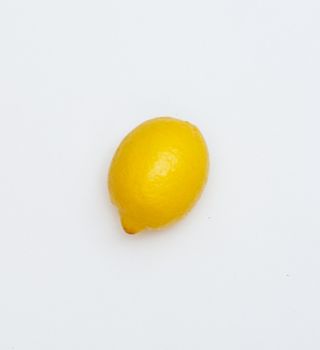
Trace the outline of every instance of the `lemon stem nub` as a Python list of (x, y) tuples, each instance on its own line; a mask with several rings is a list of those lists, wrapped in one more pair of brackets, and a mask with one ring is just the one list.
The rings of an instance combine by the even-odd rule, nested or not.
[(142, 228), (141, 225), (139, 225), (131, 219), (125, 216), (121, 215), (121, 224), (125, 232), (129, 234), (135, 234), (143, 230), (143, 226)]

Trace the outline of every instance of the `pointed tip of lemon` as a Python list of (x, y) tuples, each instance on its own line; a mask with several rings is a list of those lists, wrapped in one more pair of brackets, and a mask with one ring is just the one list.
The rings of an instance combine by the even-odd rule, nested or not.
[(121, 215), (121, 224), (124, 231), (129, 234), (134, 234), (138, 233), (144, 229), (145, 228), (135, 222), (129, 218), (125, 216)]

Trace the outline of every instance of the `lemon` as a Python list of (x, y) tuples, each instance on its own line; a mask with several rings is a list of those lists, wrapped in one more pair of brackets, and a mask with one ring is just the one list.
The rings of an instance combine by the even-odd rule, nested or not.
[(127, 135), (121, 143), (114, 156), (109, 171), (108, 184), (111, 200), (118, 208), (124, 230), (128, 233), (136, 233), (145, 229), (155, 229), (160, 228), (176, 221), (185, 215), (193, 206), (202, 192), (208, 176), (209, 160), (207, 146), (199, 130), (193, 124), (170, 117), (159, 117), (142, 123)]

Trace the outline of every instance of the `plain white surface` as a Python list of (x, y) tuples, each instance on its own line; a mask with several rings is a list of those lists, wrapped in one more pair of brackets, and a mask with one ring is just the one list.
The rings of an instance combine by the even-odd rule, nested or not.
[[(265, 1), (106, 0), (80, 1), (2, 0), (0, 4), (0, 332), (0, 350), (123, 350), (128, 349), (151, 350), (240, 350), (318, 350), (320, 346), (320, 253), (319, 122), (320, 67), (320, 1), (271, 0)], [(197, 124), (207, 139), (212, 161), (210, 180), (201, 201), (184, 221), (164, 232), (129, 236), (122, 233), (116, 213), (106, 194), (105, 183), (111, 155), (124, 135), (143, 120), (160, 115), (173, 115)]]

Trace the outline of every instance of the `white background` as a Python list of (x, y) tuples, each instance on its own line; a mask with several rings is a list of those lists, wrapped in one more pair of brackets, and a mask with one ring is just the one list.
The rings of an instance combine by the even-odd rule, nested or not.
[[(318, 350), (320, 346), (320, 185), (320, 120), (320, 2), (316, 0), (242, 0), (191, 1), (181, 0), (85, 0), (1, 0), (0, 7), (0, 350), (7, 350), (152, 350)], [(165, 231), (128, 236), (122, 232), (115, 209), (110, 205), (106, 190), (106, 177), (112, 155), (123, 136), (143, 120), (160, 115), (171, 115), (194, 122), (204, 133), (210, 150), (212, 167), (209, 182), (201, 201), (184, 221)]]

